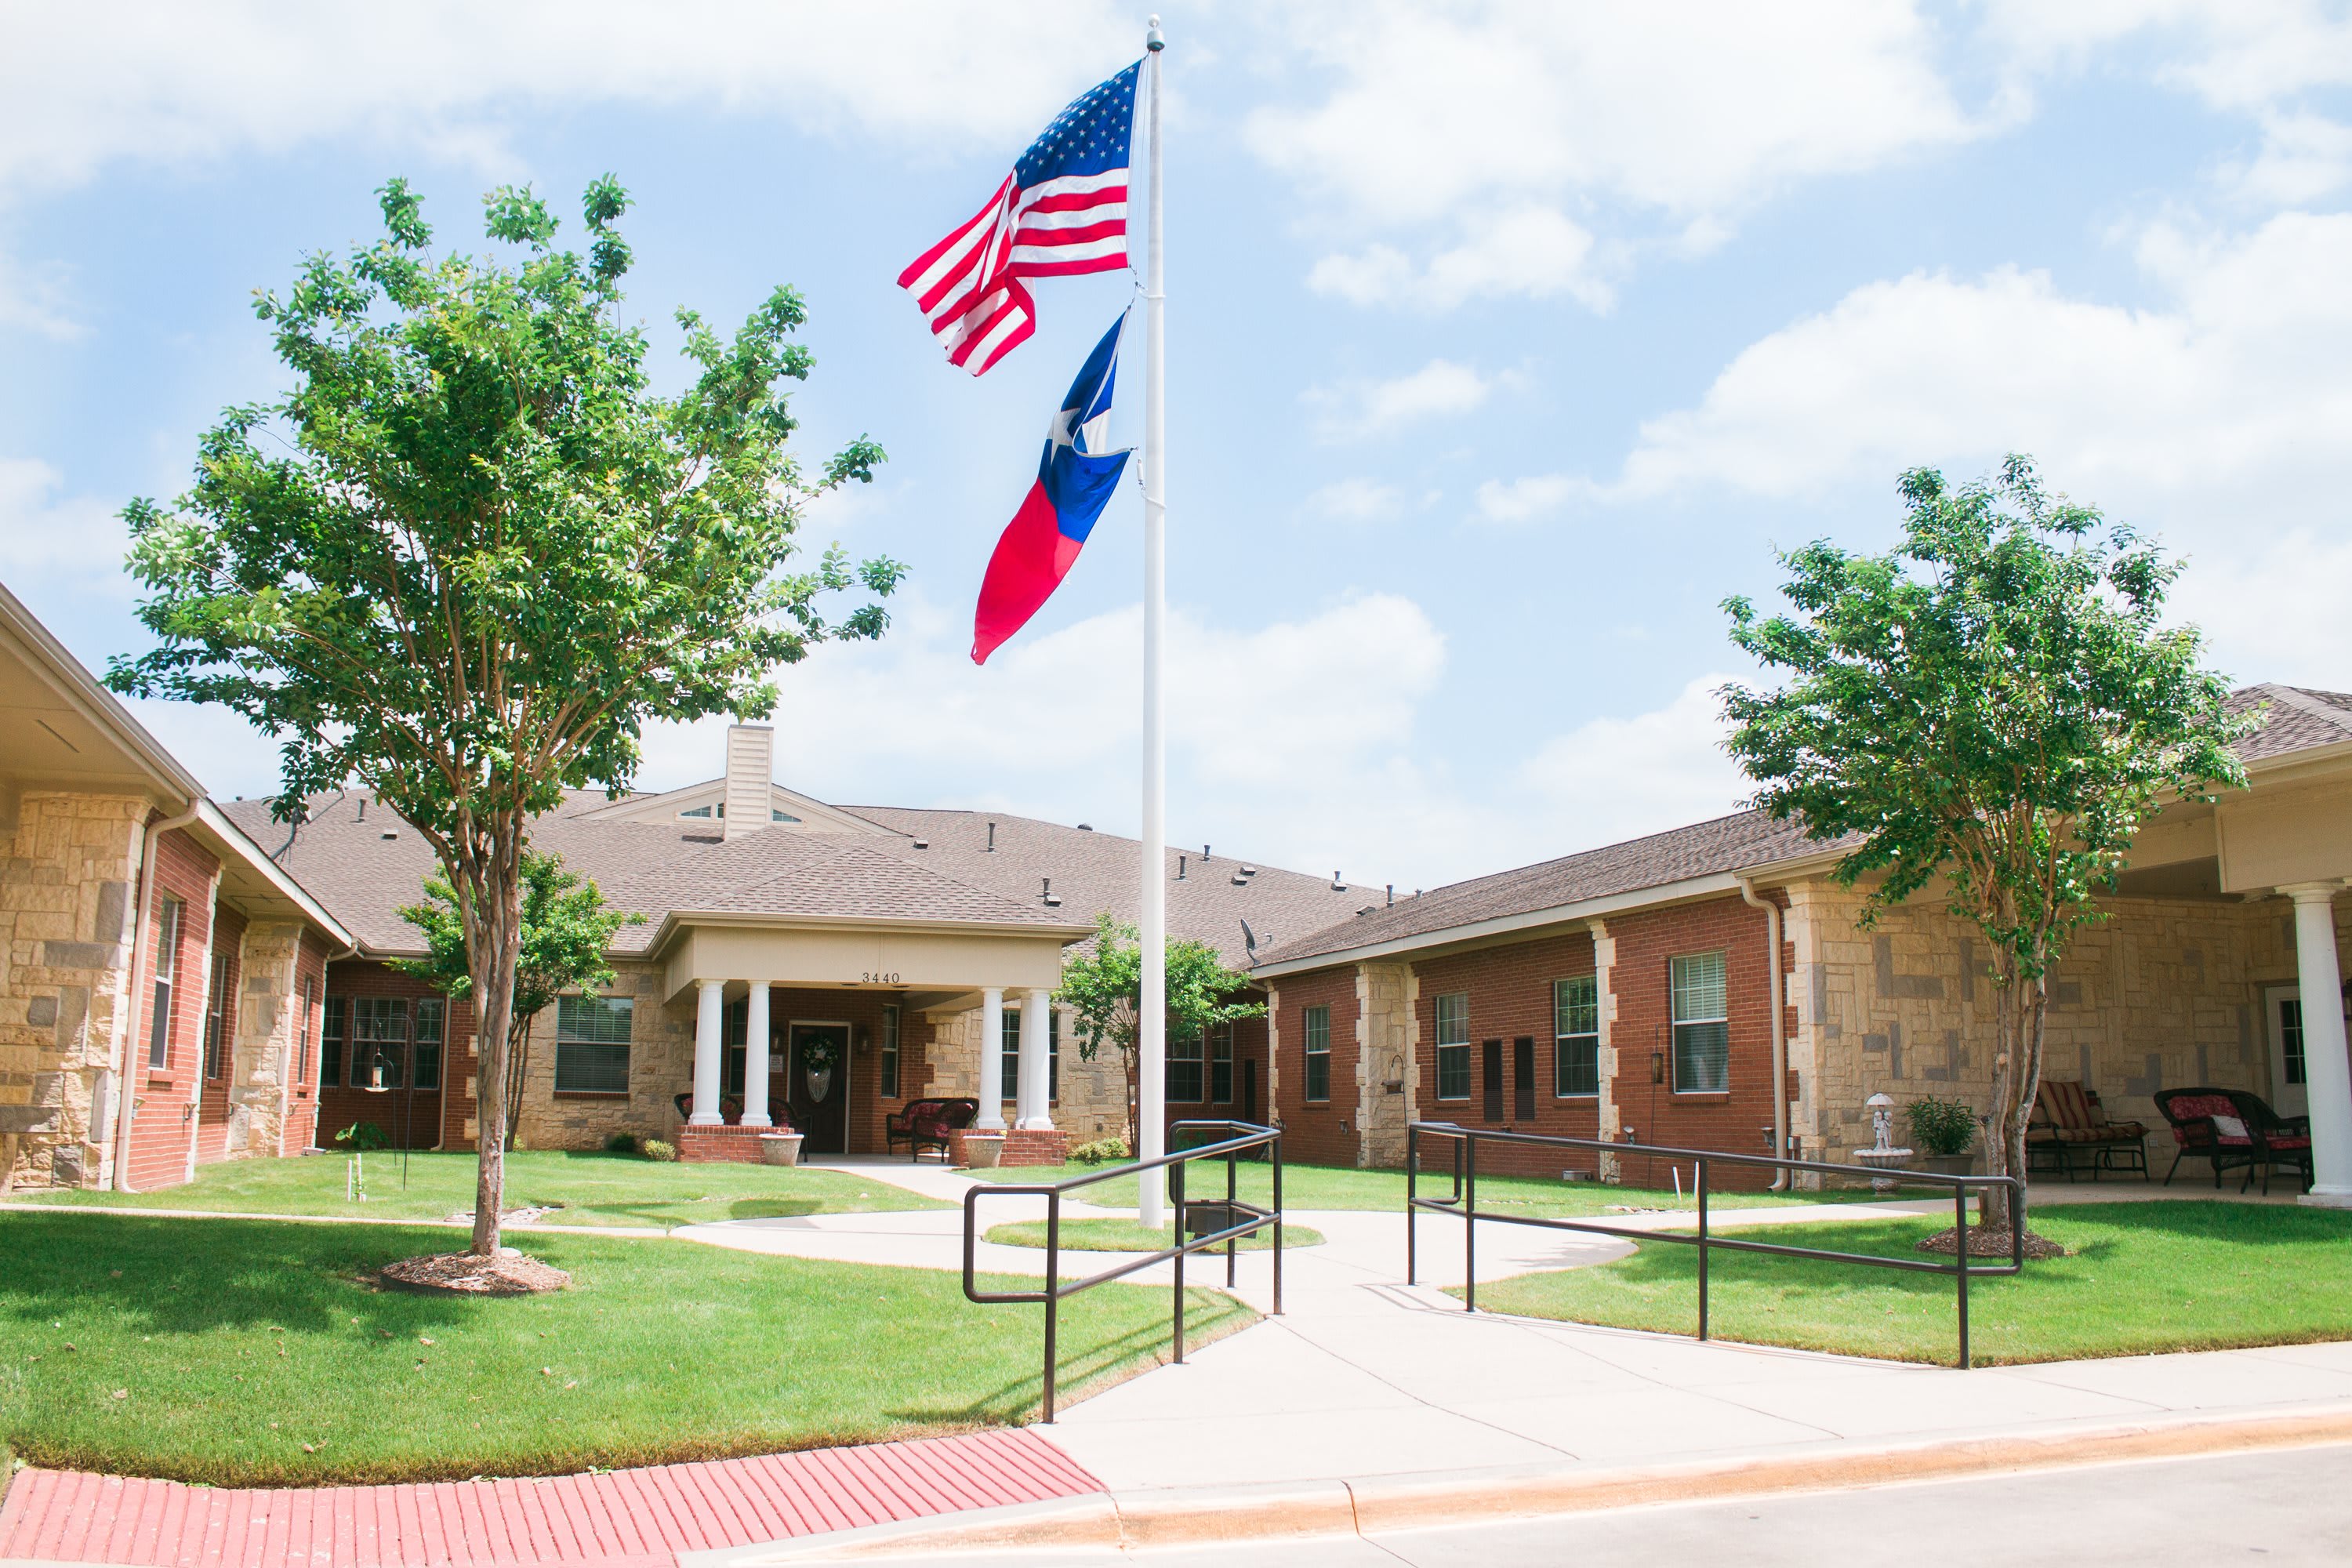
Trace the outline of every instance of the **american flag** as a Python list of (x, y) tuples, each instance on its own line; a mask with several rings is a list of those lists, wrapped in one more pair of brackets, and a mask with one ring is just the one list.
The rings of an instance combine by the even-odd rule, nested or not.
[(1118, 269), (1127, 265), (1126, 211), (1134, 105), (1140, 62), (1100, 84), (1068, 106), (1019, 159), (1013, 172), (979, 213), (918, 258), (897, 279), (913, 296), (951, 361), (977, 377), (1034, 331), (1034, 302), (1022, 279)]

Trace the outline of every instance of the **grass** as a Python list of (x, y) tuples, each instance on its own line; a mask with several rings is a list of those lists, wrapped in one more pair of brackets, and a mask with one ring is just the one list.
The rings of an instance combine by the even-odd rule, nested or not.
[[(2027, 1264), (2023, 1276), (1970, 1282), (1971, 1349), (1979, 1365), (2352, 1339), (2352, 1216), (2309, 1209), (2180, 1201), (2049, 1206), (2035, 1213), (2032, 1228), (2068, 1247), (2073, 1257)], [(1710, 1255), (1710, 1330), (1717, 1338), (1892, 1359), (1950, 1363), (1956, 1353), (1955, 1283), (1951, 1278), (1718, 1251)], [(1500, 1312), (1686, 1334), (1696, 1330), (1696, 1248), (1652, 1242), (1617, 1262), (1481, 1284), (1479, 1306)], [(1919, 1259), (1912, 1243), (1948, 1224), (1941, 1217), (1776, 1226), (1769, 1241)]]
[[(1520, 1212), (1543, 1218), (1601, 1215), (1615, 1207), (1688, 1209), (1691, 1201), (1671, 1190), (1482, 1174), (1476, 1185), (1480, 1211)], [(1285, 1163), (1284, 1199), (1286, 1210), (1403, 1211), (1407, 1191), (1403, 1171)], [(1710, 1207), (1743, 1208), (1801, 1203), (1871, 1201), (1867, 1192), (1711, 1192)], [(1119, 1167), (1069, 1165), (971, 1170), (961, 1173), (996, 1183), (1050, 1183)], [(1137, 1183), (1132, 1176), (1118, 1176), (1068, 1194), (1073, 1199), (1106, 1207), (1129, 1208), (1138, 1205)], [(1271, 1204), (1271, 1165), (1265, 1163), (1243, 1163), (1238, 1169), (1237, 1197), (1262, 1205)], [(1223, 1198), (1226, 1185), (1223, 1165), (1203, 1163), (1187, 1172), (1188, 1198)], [(1451, 1190), (1450, 1168), (1443, 1171), (1423, 1170), (1417, 1189), (1422, 1197), (1443, 1196)]]
[[(1121, 1252), (1151, 1252), (1173, 1246), (1173, 1227), (1149, 1228), (1130, 1220), (1113, 1218), (1065, 1219), (1060, 1227), (1060, 1245), (1064, 1251)], [(994, 1244), (1043, 1249), (1045, 1246), (1047, 1226), (1044, 1221), (1002, 1223), (986, 1231), (982, 1239)], [(1286, 1223), (1283, 1236), (1285, 1249), (1322, 1245), (1326, 1237), (1310, 1227)], [(1246, 1252), (1270, 1250), (1274, 1240), (1270, 1227), (1238, 1238), (1238, 1249)], [(1222, 1255), (1222, 1245), (1213, 1252), (1193, 1253), (1194, 1259)]]
[[(814, 1169), (724, 1163), (683, 1164), (599, 1152), (520, 1151), (508, 1155), (508, 1206), (550, 1206), (541, 1223), (602, 1226), (669, 1226), (726, 1220), (947, 1206), (902, 1188), (861, 1174)], [(341, 1155), (222, 1162), (205, 1166), (188, 1184), (147, 1193), (123, 1194), (83, 1190), (20, 1195), (58, 1205), (402, 1219), (445, 1219), (473, 1208), (476, 1160), (472, 1152), (412, 1153), (404, 1192), (399, 1152), (381, 1152), (366, 1156), (367, 1202), (345, 1199), (346, 1158)]]
[[(538, 1474), (747, 1454), (1016, 1423), (1033, 1415), (1040, 1399), (1042, 1308), (971, 1305), (953, 1273), (756, 1256), (683, 1241), (535, 1235), (528, 1250), (573, 1274), (572, 1289), (549, 1297), (483, 1300), (378, 1292), (364, 1279), (401, 1257), (450, 1247), (449, 1232), (415, 1227), (301, 1226), (227, 1219), (202, 1223), (64, 1213), (0, 1215), (0, 1441), (29, 1463), (232, 1485), (327, 1484)], [(1113, 1285), (1075, 1296), (1061, 1308), (1059, 1379), (1064, 1400), (1157, 1363), (1171, 1331), (1165, 1289)], [(1202, 1343), (1255, 1320), (1230, 1297), (1192, 1291), (1187, 1335)]]

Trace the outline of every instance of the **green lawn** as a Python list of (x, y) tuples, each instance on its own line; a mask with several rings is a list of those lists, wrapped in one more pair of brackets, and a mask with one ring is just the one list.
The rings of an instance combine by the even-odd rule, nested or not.
[[(656, 1163), (633, 1155), (522, 1150), (508, 1156), (507, 1202), (510, 1207), (549, 1205), (545, 1225), (669, 1226), (724, 1220), (947, 1206), (939, 1202), (864, 1175), (833, 1171), (741, 1164)], [(400, 1154), (381, 1152), (365, 1156), (367, 1202), (345, 1199), (347, 1157), (340, 1154), (216, 1163), (201, 1168), (194, 1182), (132, 1195), (81, 1190), (20, 1196), (67, 1205), (406, 1219), (442, 1219), (472, 1210), (477, 1161), (472, 1153), (412, 1153), (404, 1192)]]
[[(1060, 1245), (1064, 1251), (1118, 1252), (1151, 1252), (1173, 1245), (1173, 1227), (1148, 1228), (1132, 1221), (1112, 1218), (1066, 1219), (1061, 1226)], [(994, 1244), (1043, 1249), (1047, 1245), (1045, 1221), (1000, 1223), (986, 1231), (982, 1239)], [(1285, 1249), (1322, 1245), (1326, 1237), (1308, 1226), (1286, 1224), (1282, 1227)], [(1271, 1227), (1238, 1238), (1239, 1251), (1270, 1250), (1274, 1243)], [(1195, 1260), (1223, 1255), (1222, 1244), (1217, 1249), (1191, 1255)]]
[[(0, 1224), (0, 1442), (27, 1462), (228, 1485), (322, 1484), (565, 1472), (896, 1437), (1023, 1421), (1039, 1400), (1042, 1308), (971, 1305), (950, 1273), (763, 1257), (682, 1241), (544, 1235), (529, 1237), (530, 1253), (573, 1272), (572, 1289), (550, 1297), (483, 1301), (376, 1291), (362, 1278), (389, 1260), (451, 1246), (449, 1232), (408, 1226), (338, 1226), (11, 1213)], [(1060, 1312), (1060, 1396), (1066, 1401), (1164, 1357), (1171, 1325), (1165, 1289), (1113, 1285), (1071, 1298)], [(1187, 1332), (1196, 1345), (1246, 1324), (1254, 1315), (1223, 1295), (1195, 1291)]]
[[(2352, 1338), (2352, 1215), (2192, 1200), (2048, 1206), (2034, 1214), (2033, 1229), (2069, 1247), (2073, 1257), (2027, 1264), (2022, 1277), (1971, 1280), (1971, 1334), (1977, 1363), (2043, 1361)], [(1710, 1255), (1711, 1331), (1719, 1338), (1894, 1359), (1950, 1363), (1956, 1353), (1955, 1283), (1950, 1278), (1717, 1251)], [(1613, 1263), (1480, 1284), (1482, 1310), (1684, 1334), (1696, 1331), (1696, 1249), (1654, 1242)], [(1946, 1225), (1944, 1220), (1853, 1220), (1774, 1228), (1766, 1240), (1920, 1259), (1911, 1244)]]
[[(1481, 1211), (1518, 1212), (1543, 1217), (1601, 1216), (1612, 1207), (1688, 1208), (1691, 1203), (1672, 1190), (1481, 1175), (1476, 1187)], [(1403, 1171), (1285, 1163), (1284, 1199), (1286, 1210), (1403, 1210), (1406, 1186)], [(1719, 1193), (1710, 1194), (1710, 1207), (1754, 1207), (1796, 1203), (1871, 1201), (1869, 1192)], [(963, 1172), (975, 1178), (998, 1183), (1051, 1183), (1109, 1168), (1072, 1163), (1051, 1167), (1020, 1167)], [(1136, 1207), (1139, 1193), (1133, 1177), (1122, 1176), (1069, 1194), (1069, 1199), (1113, 1208)], [(1261, 1205), (1271, 1203), (1271, 1165), (1264, 1163), (1243, 1163), (1239, 1168), (1237, 1197)], [(1188, 1199), (1223, 1196), (1226, 1182), (1223, 1165), (1202, 1163), (1187, 1172)], [(1416, 1189), (1423, 1197), (1444, 1196), (1451, 1189), (1450, 1167), (1435, 1173), (1425, 1167)]]

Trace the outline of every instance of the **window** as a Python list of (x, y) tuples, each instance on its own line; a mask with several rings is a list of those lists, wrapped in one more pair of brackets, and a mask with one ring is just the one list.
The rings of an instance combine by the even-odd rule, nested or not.
[(225, 1038), (228, 1026), (228, 994), (232, 964), (216, 957), (213, 966), (206, 1013), (204, 1041), (203, 1075), (208, 1081), (221, 1079), (225, 1069)]
[(297, 1018), (292, 1079), (295, 1083), (300, 1084), (309, 1082), (312, 1013), (316, 1001), (316, 980), (306, 976), (301, 983), (299, 1008)]
[(1209, 1047), (1211, 1068), (1211, 1100), (1219, 1105), (1230, 1104), (1234, 1097), (1234, 1029), (1231, 1021), (1210, 1026)]
[(716, 814), (713, 805), (707, 805), (684, 810), (678, 814), (681, 818), (712, 819)]
[(1166, 1099), (1172, 1103), (1197, 1103), (1202, 1100), (1203, 1082), (1202, 1065), (1203, 1032), (1186, 1034), (1180, 1031), (1167, 1041), (1168, 1059), (1166, 1065)]
[(2304, 1028), (2299, 998), (2284, 997), (2279, 1000), (2281, 1048), (2283, 1073), (2285, 1084), (2303, 1085), (2307, 1083)]
[(1471, 1090), (1471, 1050), (1469, 1037), (1469, 998), (1467, 993), (1438, 995), (1435, 1002), (1436, 1030), (1437, 1097), (1441, 1100), (1468, 1100)]
[(1330, 1097), (1330, 1008), (1327, 1005), (1308, 1007), (1303, 1010), (1303, 1037), (1305, 1061), (1305, 1099), (1309, 1101), (1328, 1101)]
[(445, 999), (436, 997), (421, 999), (415, 1003), (412, 1085), (417, 1090), (437, 1090), (441, 1086), (446, 1007)]
[[(1001, 1015), (1001, 1098), (1006, 1104), (1017, 1104), (1020, 1008), (1005, 1008)], [(1048, 1008), (1048, 1102), (1058, 1102), (1059, 1014)]]
[(1671, 961), (1674, 1092), (1727, 1092), (1728, 1086), (1728, 1030), (1724, 954), (1717, 952), (1674, 957)]
[(340, 1086), (342, 1082), (349, 1003), (348, 998), (330, 997), (326, 1001), (321, 1048), (320, 1082), (323, 1087)]
[(167, 1070), (170, 1064), (171, 1018), (184, 907), (181, 900), (166, 895), (162, 898), (155, 921), (152, 1002), (149, 1061), (151, 1070)]
[(882, 1009), (880, 1026), (880, 1044), (879, 1092), (884, 1098), (899, 1097), (900, 1046), (900, 1014), (898, 1005), (885, 1005)]
[(405, 998), (361, 997), (354, 1000), (354, 1019), (351, 1055), (352, 1081), (356, 1088), (390, 1089), (403, 1088), (406, 1056), (408, 1009)]
[(1599, 1008), (1596, 975), (1585, 975), (1555, 982), (1555, 1022), (1556, 1033), (1555, 1094), (1559, 1097), (1594, 1096), (1598, 1093)]
[(557, 1092), (625, 1095), (629, 1086), (629, 1047), (635, 999), (583, 995), (565, 995), (559, 998), (555, 1082)]

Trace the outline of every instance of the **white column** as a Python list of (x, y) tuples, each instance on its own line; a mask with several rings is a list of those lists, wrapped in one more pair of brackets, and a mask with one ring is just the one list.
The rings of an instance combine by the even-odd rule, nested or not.
[(697, 1126), (719, 1125), (724, 1121), (719, 1110), (721, 1069), (723, 1001), (723, 981), (699, 980), (693, 1084), (692, 1113), (688, 1124)]
[(751, 982), (747, 1011), (746, 1059), (741, 1126), (766, 1128), (773, 1125), (770, 1112), (770, 1072), (771, 1005), (770, 984), (762, 981)]
[(1005, 1126), (1001, 1105), (1002, 1067), (1003, 988), (991, 987), (984, 990), (981, 1028), (982, 1037), (980, 1054), (979, 1112), (974, 1124), (976, 1130), (1002, 1132)]
[(1018, 1075), (1018, 1124), (1019, 1128), (1051, 1130), (1049, 1037), (1051, 1019), (1051, 992), (1032, 988), (1024, 994), (1020, 1023)]
[(2316, 883), (2281, 888), (2294, 901), (2304, 1047), (2315, 1182), (2304, 1203), (2333, 1207), (2352, 1207), (2352, 1058), (2348, 1058), (2333, 905), (2336, 884)]

